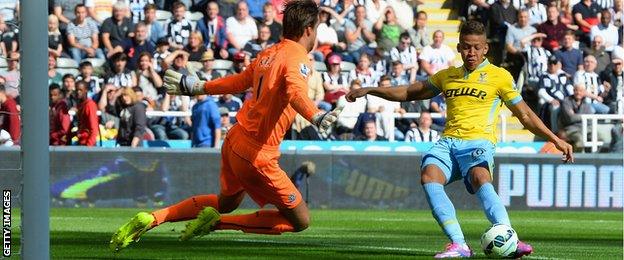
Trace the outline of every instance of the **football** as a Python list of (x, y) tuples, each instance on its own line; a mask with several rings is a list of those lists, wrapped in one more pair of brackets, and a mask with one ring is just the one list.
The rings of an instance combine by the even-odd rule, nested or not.
[(481, 245), (484, 251), (487, 256), (496, 257), (508, 257), (513, 256), (517, 248), (518, 240), (517, 234), (513, 228), (507, 225), (501, 224), (496, 224), (491, 227), (482, 235), (481, 240)]

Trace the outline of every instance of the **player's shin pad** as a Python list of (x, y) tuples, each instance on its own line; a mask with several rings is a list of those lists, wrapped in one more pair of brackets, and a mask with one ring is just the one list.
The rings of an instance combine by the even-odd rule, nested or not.
[(339, 105), (331, 111), (327, 112), (320, 112), (312, 118), (312, 123), (318, 127), (319, 135), (320, 133), (323, 138), (327, 138), (329, 135), (329, 131), (333, 123), (337, 121), (339, 115), (343, 109), (345, 105)]
[(183, 74), (174, 71), (170, 69), (165, 71), (164, 80), (164, 85), (167, 90), (167, 94), (178, 95), (184, 95), (188, 96), (201, 95), (205, 93), (203, 87), (205, 82), (194, 76), (187, 76)]

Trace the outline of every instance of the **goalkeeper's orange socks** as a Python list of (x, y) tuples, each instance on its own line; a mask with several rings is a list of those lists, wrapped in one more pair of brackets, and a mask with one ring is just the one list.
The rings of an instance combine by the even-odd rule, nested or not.
[(272, 234), (277, 235), (286, 232), (294, 232), (294, 228), (290, 222), (277, 210), (261, 210), (250, 214), (242, 215), (221, 215), (221, 219), (214, 229), (219, 230), (240, 230), (246, 233), (267, 234)]
[(207, 195), (199, 195), (188, 198), (176, 204), (163, 209), (157, 210), (151, 213), (155, 218), (154, 222), (152, 224), (152, 228), (161, 224), (165, 222), (171, 222), (182, 221), (196, 218), (199, 212), (206, 207), (212, 207), (218, 210), (218, 196), (215, 194), (211, 194)]

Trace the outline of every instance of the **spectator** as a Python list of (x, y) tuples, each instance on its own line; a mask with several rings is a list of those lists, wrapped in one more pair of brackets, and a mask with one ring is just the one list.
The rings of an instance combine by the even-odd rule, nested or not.
[(112, 64), (111, 68), (111, 72), (107, 78), (106, 77), (106, 82), (112, 84), (117, 88), (126, 87), (133, 87), (137, 85), (137, 80), (136, 76), (133, 71), (130, 70), (126, 67), (128, 58), (125, 53), (115, 53), (111, 58), (110, 63)]
[(87, 146), (95, 146), (97, 137), (99, 133), (99, 127), (97, 111), (97, 106), (94, 101), (87, 96), (88, 92), (88, 86), (86, 82), (82, 81), (78, 81), (76, 84), (76, 95), (79, 103), (78, 108), (78, 112), (76, 115), (78, 118), (78, 129), (76, 135), (78, 138), (78, 145)]
[(132, 19), (132, 23), (136, 24), (144, 20), (145, 18), (145, 7), (150, 4), (153, 4), (154, 0), (133, 0), (129, 1), (129, 7), (130, 15)]
[[(393, 63), (395, 62), (399, 62), (403, 70), (407, 71), (407, 76), (409, 81), (415, 81), (418, 68), (418, 54), (416, 49), (411, 43), (411, 39), (408, 32), (403, 32), (400, 37), (400, 41), (399, 45), (393, 48), (390, 52), (390, 57)], [(402, 75), (397, 75), (394, 77), (402, 77)]]
[(255, 22), (253, 18), (249, 16), (248, 6), (245, 1), (239, 1), (237, 5), (236, 15), (232, 17), (227, 18), (226, 22), (227, 34), (227, 38), (229, 45), (228, 51), (231, 56), (242, 50), (247, 42), (254, 39), (258, 38), (258, 33), (257, 28)]
[[(343, 109), (341, 115), (339, 115), (337, 122), (337, 127), (336, 134), (340, 136), (346, 133), (352, 133), (356, 124), (357, 120), (357, 116), (352, 116), (366, 112), (367, 99), (361, 98), (357, 99), (353, 102), (347, 102), (343, 94), (338, 100), (337, 103), (338, 106), (343, 106)], [(361, 88), (361, 82), (357, 79), (350, 82), (350, 91)]]
[(263, 19), (264, 14), (263, 9), (265, 5), (269, 1), (265, 0), (245, 0), (249, 10), (249, 15), (253, 18), (258, 22), (262, 21)]
[(121, 47), (118, 48), (114, 51), (123, 51), (128, 58), (127, 68), (134, 71), (137, 67), (139, 58), (139, 54), (146, 52), (150, 54), (150, 55), (155, 52), (155, 47), (152, 43), (148, 41), (147, 32), (148, 34), (148, 28), (143, 22), (139, 22), (135, 27), (134, 34), (134, 38), (129, 38), (124, 41)]
[(321, 10), (330, 14), (329, 27), (335, 31), (337, 38), (337, 42), (332, 48), (335, 53), (340, 54), (342, 59), (353, 63), (353, 60), (347, 51), (347, 39), (345, 33), (347, 28), (345, 27), (347, 19), (342, 16), (332, 9), (327, 7), (320, 7)]
[(164, 64), (168, 67), (164, 68), (165, 69), (166, 69), (170, 66), (177, 72), (181, 73), (185, 75), (189, 75), (190, 73), (188, 70), (187, 65), (189, 54), (186, 52), (182, 50), (176, 50), (169, 55), (165, 58), (163, 64)]
[[(9, 52), (16, 52), (17, 48), (17, 42), (15, 32), (10, 29), (6, 24), (3, 19), (1, 15), (0, 18), (0, 55), (5, 58), (8, 57)], [(9, 48), (7, 48), (7, 43), (9, 43)], [(10, 49), (14, 47), (15, 45), (14, 49)]]
[(432, 128), (440, 132), (444, 131), (446, 120), (446, 111), (447, 107), (445, 97), (443, 93), (432, 98), (430, 102), (430, 111), (433, 113), (438, 113), (442, 115), (442, 117), (433, 119), (433, 123)]
[(601, 16), (600, 12), (602, 9), (598, 4), (591, 0), (581, 0), (580, 2), (573, 6), (572, 15), (573, 13), (575, 23), (578, 25), (583, 34), (580, 35), (580, 41), (588, 45), (589, 45), (590, 40), (587, 33), (590, 33), (591, 27), (598, 24), (600, 20)]
[(157, 72), (162, 73), (167, 67), (168, 69), (168, 65), (165, 60), (166, 59), (172, 54), (169, 50), (169, 43), (167, 39), (166, 38), (162, 38), (157, 41), (156, 49), (153, 55), (153, 59), (155, 64), (155, 68)]
[[(527, 56), (526, 68), (528, 91), (534, 90), (536, 91), (538, 87), (537, 84), (540, 78), (540, 76), (546, 72), (547, 68), (548, 59), (551, 55), (551, 53), (542, 47), (543, 40), (545, 35), (538, 33), (533, 35), (535, 37), (529, 37), (531, 44), (525, 47), (525, 52)], [(535, 96), (536, 92), (531, 94)]]
[(387, 2), (384, 0), (365, 0), (364, 6), (366, 9), (366, 18), (369, 22), (373, 23), (377, 22), (381, 17), (382, 20), (387, 11), (386, 9), (388, 6)]
[[(613, 21), (613, 25), (617, 28), (621, 28), (623, 25), (624, 14), (623, 7), (624, 3), (621, 1), (614, 1), (614, 5), (612, 9), (610, 9), (612, 16)], [(620, 37), (621, 35), (621, 30), (620, 32)], [(621, 38), (620, 41), (621, 43)]]
[(88, 87), (88, 97), (92, 99), (96, 99), (96, 95), (99, 99), (99, 95), (101, 95), (101, 88), (100, 86), (103, 80), (93, 74), (93, 67), (90, 61), (84, 61), (79, 64), (79, 74), (76, 78), (77, 81), (83, 81), (87, 83)]
[(213, 52), (210, 48), (207, 51), (203, 53), (201, 58), (200, 61), (202, 64), (202, 68), (196, 73), (200, 80), (209, 81), (221, 77), (221, 76), (218, 71), (213, 70), (214, 58)]
[(573, 47), (575, 40), (575, 36), (573, 31), (567, 31), (563, 39), (562, 44), (562, 48), (555, 52), (555, 54), (562, 64), (562, 68), (568, 75), (573, 76), (578, 70), (582, 70), (583, 62), (583, 56), (581, 51)]
[(94, 21), (99, 24), (102, 24), (106, 19), (111, 17), (114, 6), (114, 4), (118, 2), (115, 0), (84, 0), (84, 4), (87, 8), (88, 12), (88, 16)]
[[(558, 0), (558, 5), (556, 5), (560, 11), (560, 21), (567, 26), (576, 26), (576, 29), (578, 29), (578, 25), (575, 25), (574, 18), (572, 14), (572, 6), (570, 2), (570, 0), (560, 0), (559, 2)], [(576, 3), (578, 3), (578, 1), (576, 0), (572, 0)], [(568, 28), (572, 30), (574, 29)]]
[(425, 79), (433, 75), (439, 71), (447, 68), (452, 66), (454, 60), (456, 55), (448, 46), (444, 44), (444, 32), (438, 30), (433, 33), (433, 43), (430, 45), (425, 47), (420, 54), (419, 59), (422, 79)]
[(250, 63), (250, 56), (245, 53), (246, 52), (241, 51), (236, 53), (233, 56), (233, 72), (236, 73), (240, 73), (245, 70)]
[(376, 72), (370, 67), (371, 63), (369, 55), (365, 53), (361, 54), (358, 62), (356, 68), (349, 73), (349, 78), (351, 82), (355, 79), (359, 79), (362, 83), (362, 87), (375, 87), (379, 78)]
[(145, 19), (143, 21), (147, 28), (147, 36), (148, 40), (152, 45), (156, 46), (159, 39), (166, 37), (166, 32), (160, 22), (156, 21), (156, 13), (157, 7), (153, 4), (147, 4), (144, 8)]
[[(325, 92), (323, 84), (323, 80), (320, 73), (313, 67), (309, 76), (308, 77), (308, 94), (307, 92), (309, 98), (314, 101), (318, 108), (328, 112), (332, 109), (332, 105), (330, 103), (323, 101), (325, 96)], [(314, 62), (314, 58), (312, 54), (308, 54), (308, 58), (312, 64)], [(303, 121), (308, 121), (304, 119)]]
[(87, 19), (87, 10), (85, 6), (79, 3), (75, 8), (75, 19), (68, 25), (67, 32), (67, 37), (70, 48), (69, 49), (71, 57), (78, 63), (84, 58), (88, 57), (91, 58), (104, 58), (104, 54), (100, 48), (99, 50), (99, 31), (96, 24), (92, 21)]
[(365, 123), (364, 121), (364, 126), (363, 135), (356, 136), (355, 140), (366, 141), (388, 141), (386, 138), (377, 134), (378, 131), (377, 128), (375, 121), (366, 121)]
[(117, 137), (117, 144), (120, 146), (126, 146), (137, 147), (141, 145), (141, 142), (145, 133), (146, 125), (146, 115), (145, 106), (138, 99), (136, 94), (132, 88), (122, 88), (120, 97), (117, 101), (116, 109), (117, 115), (120, 118), (119, 129)]
[(270, 41), (274, 42), (274, 43), (278, 42), (281, 38), (282, 30), (282, 26), (279, 22), (275, 21), (275, 10), (272, 4), (268, 2), (264, 4), (263, 9), (264, 18), (262, 22), (262, 24), (266, 25), (269, 27), (271, 34)]
[(575, 85), (573, 95), (566, 97), (561, 105), (561, 114), (560, 118), (562, 124), (563, 130), (573, 145), (577, 148), (583, 147), (581, 131), (581, 114), (593, 114), (593, 110), (590, 104), (585, 102), (584, 101), (586, 94), (586, 88), (582, 85)]
[(238, 112), (242, 106), (242, 101), (231, 94), (224, 94), (219, 98), (218, 103), (219, 107), (225, 107), (231, 112)]
[(221, 139), (221, 117), (219, 113), (219, 109), (213, 99), (205, 95), (200, 95), (196, 97), (198, 102), (192, 107), (192, 116), (191, 139), (192, 147), (207, 147), (218, 148), (219, 142)]
[(600, 23), (591, 27), (590, 32), (590, 39), (593, 41), (597, 36), (601, 36), (604, 42), (605, 49), (608, 51), (612, 51), (614, 46), (618, 44), (618, 28), (612, 24), (611, 16), (611, 12), (605, 8), (601, 13), (600, 19)]
[(17, 107), (17, 104), (13, 97), (8, 94), (6, 90), (5, 85), (0, 84), (0, 130), (4, 130), (8, 132), (13, 143), (13, 144), (17, 145), (20, 143), (21, 131), (20, 112)]
[(437, 131), (430, 128), (432, 124), (432, 118), (430, 113), (426, 112), (422, 112), (420, 116), (418, 126), (410, 129), (406, 134), (405, 141), (408, 142), (437, 142), (440, 137)]
[(70, 110), (72, 110), (76, 111), (79, 103), (77, 99), (75, 83), (75, 77), (71, 74), (65, 74), (63, 77), (62, 87), (62, 91), (65, 95), (66, 99), (66, 102)]
[(547, 21), (541, 24), (537, 28), (537, 32), (544, 34), (546, 38), (543, 43), (543, 47), (552, 52), (560, 48), (558, 41), (563, 38), (567, 29), (568, 29), (566, 25), (561, 22), (559, 16), (559, 11), (556, 6), (550, 5), (547, 10)]
[(537, 32), (535, 28), (529, 25), (529, 15), (527, 10), (523, 9), (518, 12), (518, 22), (507, 30), (505, 41), (505, 48), (507, 52), (507, 61), (510, 65), (509, 70), (513, 77), (517, 79), (520, 71), (524, 65), (523, 51), (528, 43), (528, 41), (523, 41)]
[(355, 20), (346, 20), (345, 27), (345, 35), (347, 43), (347, 50), (352, 60), (359, 61), (362, 53), (370, 54), (374, 51), (368, 45), (375, 42), (376, 37), (374, 33), (372, 32), (373, 24), (366, 19), (366, 11), (365, 7), (360, 5), (355, 8)]
[[(186, 116), (184, 117), (160, 117), (154, 124), (150, 125), (150, 128), (153, 132), (157, 140), (166, 140), (170, 139), (179, 140), (185, 140), (189, 139), (189, 131), (192, 124), (191, 117)], [(183, 112), (190, 111), (190, 98), (187, 96), (182, 96), (166, 95), (162, 102), (161, 110), (166, 111), (181, 111)]]
[(62, 84), (62, 79), (63, 75), (56, 71), (56, 57), (53, 53), (49, 52), (48, 55), (48, 86), (53, 83), (58, 84)]
[[(48, 51), (52, 53), (57, 57), (60, 57), (63, 51), (63, 37), (59, 29), (59, 21), (57, 16), (52, 14), (48, 16)], [(6, 53), (5, 50), (1, 53), (3, 54)]]
[(110, 58), (116, 53), (114, 50), (117, 46), (123, 46), (123, 43), (134, 36), (134, 25), (131, 20), (127, 16), (128, 7), (125, 3), (120, 1), (113, 5), (113, 15), (110, 17), (105, 19), (101, 27), (102, 42), (105, 48), (106, 56)]
[(313, 52), (316, 61), (324, 61), (326, 56), (333, 52), (334, 48), (338, 43), (338, 37), (337, 33), (334, 28), (330, 27), (330, 13), (325, 10), (327, 9), (321, 9), (319, 16), (319, 24), (317, 28), (317, 41), (316, 48)]
[(375, 23), (374, 28), (377, 32), (376, 41), (379, 47), (381, 47), (384, 52), (388, 52), (394, 47), (398, 45), (400, 36), (403, 30), (398, 23), (397, 17), (393, 8), (389, 6), (385, 8), (384, 13)]
[(538, 0), (528, 0), (527, 3), (526, 8), (528, 9), (529, 19), (529, 25), (536, 26), (543, 23), (547, 20), (547, 13), (546, 8), (543, 4), (538, 2)]
[(601, 78), (608, 94), (604, 99), (604, 104), (610, 107), (609, 113), (618, 114), (624, 114), (624, 105), (623, 101), (624, 97), (624, 91), (623, 87), (624, 83), (623, 62), (624, 64), (623, 58), (618, 55), (613, 54), (612, 69), (603, 71), (601, 74)]
[(219, 15), (219, 5), (214, 1), (210, 1), (206, 6), (206, 14), (201, 20), (197, 21), (196, 30), (200, 32), (204, 40), (204, 44), (207, 49), (211, 49), (216, 55), (222, 59), (226, 59), (230, 56), (227, 51), (227, 37), (225, 23), (223, 17)]
[(248, 41), (244, 46), (243, 51), (247, 53), (251, 58), (251, 59), (255, 59), (258, 53), (273, 45), (275, 43), (270, 40), (271, 36), (271, 32), (268, 26), (263, 24), (258, 25), (258, 33), (259, 37), (257, 39)]
[(415, 18), (414, 26), (406, 31), (409, 33), (412, 42), (418, 52), (430, 44), (430, 38), (428, 30), (426, 26), (427, 20), (427, 13), (423, 11), (418, 11)]
[(137, 69), (135, 73), (137, 76), (138, 82), (137, 86), (142, 90), (145, 100), (149, 103), (148, 110), (158, 106), (157, 103), (159, 99), (159, 90), (163, 86), (163, 81), (161, 77), (154, 68), (154, 64), (152, 60), (151, 54), (146, 52), (139, 53), (139, 64)]
[(611, 63), (611, 58), (608, 52), (605, 50), (604, 43), (602, 36), (598, 35), (593, 38), (591, 47), (584, 48), (583, 53), (585, 56), (590, 55), (594, 56), (597, 62), (596, 73), (600, 73), (605, 70), (607, 66)]
[(185, 18), (186, 10), (186, 6), (181, 2), (174, 2), (172, 9), (173, 16), (169, 22), (166, 29), (169, 42), (171, 48), (175, 50), (180, 50), (184, 48), (188, 43), (189, 37), (192, 31), (192, 26), (189, 20)]
[(68, 113), (69, 109), (65, 100), (64, 94), (59, 85), (55, 83), (49, 86), (50, 104), (49, 116), (50, 124), (49, 128), (50, 134), (50, 145), (55, 146), (62, 146), (67, 145), (70, 139), (70, 133), (71, 121)]
[(5, 0), (0, 3), (0, 15), (4, 18), (6, 22), (17, 22), (19, 19), (19, 0)]
[(100, 95), (100, 97), (97, 104), (98, 108), (101, 113), (101, 121), (104, 125), (106, 129), (119, 128), (119, 119), (116, 113), (116, 101), (121, 93), (121, 88), (116, 87), (112, 84), (105, 84)]
[(580, 85), (586, 87), (585, 96), (585, 102), (590, 103), (595, 113), (600, 114), (605, 114), (609, 112), (609, 107), (602, 103), (604, 98), (608, 93), (605, 89), (601, 79), (595, 71), (597, 64), (595, 57), (589, 55), (584, 58), (583, 70), (577, 71), (574, 77), (574, 85)]
[(61, 23), (60, 27), (64, 30), (68, 25), (71, 21), (75, 19), (74, 7), (79, 4), (83, 4), (83, 0), (53, 0), (53, 13), (58, 19)]
[(555, 55), (548, 58), (548, 67), (546, 73), (541, 75), (537, 85), (539, 89), (537, 93), (539, 97), (539, 103), (541, 106), (540, 117), (545, 124), (555, 133), (559, 131), (558, 121), (560, 105), (566, 97), (573, 94), (573, 88), (571, 79), (561, 69), (561, 64)]
[[(367, 103), (367, 112), (371, 113), (375, 113), (378, 125), (377, 130), (377, 134), (381, 135), (387, 139), (393, 138), (399, 140), (403, 140), (405, 135), (401, 132), (395, 130), (392, 123), (394, 120), (394, 113), (403, 113), (405, 112), (401, 107), (399, 102), (389, 101), (373, 95), (366, 95)], [(390, 77), (384, 75), (379, 80), (379, 88), (387, 88), (392, 87)]]
[(229, 131), (233, 126), (229, 116), (229, 111), (228, 109), (223, 107), (219, 107), (219, 110), (221, 126), (220, 133), (221, 131), (221, 139), (217, 141), (222, 142), (225, 138), (226, 136)]
[(204, 46), (202, 34), (198, 31), (194, 31), (193, 33), (192, 31), (189, 37), (188, 44), (184, 47), (184, 51), (185, 51), (189, 54), (188, 61), (198, 61), (201, 59), (201, 55), (206, 51), (206, 47)]
[(403, 64), (399, 61), (393, 61), (392, 64), (392, 71), (390, 75), (391, 77), (391, 82), (392, 86), (409, 85), (411, 81), (407, 73), (405, 73)]
[(342, 61), (339, 55), (333, 54), (328, 57), (327, 61), (328, 71), (322, 73), (322, 82), (325, 94), (324, 101), (331, 104), (335, 104), (338, 98), (342, 96), (348, 92), (348, 76), (342, 73), (341, 72), (340, 65)]
[(508, 29), (516, 23), (518, 17), (517, 10), (511, 3), (510, 0), (501, 0), (493, 3), (490, 7), (488, 22), (490, 29), (489, 38), (493, 41), (490, 52), (492, 53), (493, 58), (492, 63), (496, 65), (500, 64), (503, 56), (503, 52), (505, 48), (505, 42)]
[(0, 76), (5, 80), (4, 85), (5, 89), (4, 90), (7, 95), (19, 103), (20, 87), (20, 72), (17, 67), (19, 63), (19, 58), (20, 56), (18, 52), (11, 52), (7, 61), (7, 71), (0, 71)]

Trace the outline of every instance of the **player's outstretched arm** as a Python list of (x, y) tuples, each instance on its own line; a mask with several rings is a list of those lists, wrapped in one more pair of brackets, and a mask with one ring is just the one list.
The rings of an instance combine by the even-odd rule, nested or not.
[(234, 94), (243, 92), (251, 86), (252, 75), (250, 74), (251, 69), (248, 69), (243, 72), (214, 80), (208, 82), (200, 80), (196, 76), (192, 75), (187, 76), (169, 69), (165, 72), (164, 81), (164, 85), (167, 90), (167, 93), (175, 95), (184, 95), (191, 96), (207, 94), (213, 95), (220, 94)]
[(362, 97), (368, 94), (380, 97), (387, 100), (401, 102), (408, 101), (429, 99), (439, 94), (439, 90), (428, 83), (418, 81), (410, 85), (406, 85), (388, 88), (361, 88), (350, 91), (346, 96), (347, 101), (354, 102), (357, 98)]
[(547, 128), (539, 118), (528, 106), (522, 99), (521, 101), (515, 104), (508, 104), (508, 106), (511, 111), (528, 130), (535, 134), (545, 138), (554, 143), (558, 150), (563, 151), (563, 156), (562, 161), (566, 162), (574, 162), (573, 150), (572, 146), (559, 138), (551, 131)]

